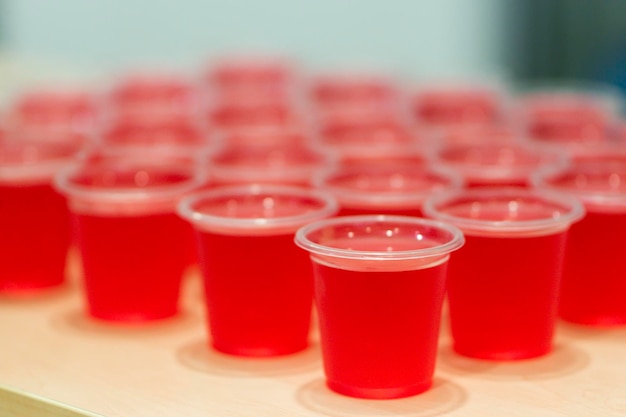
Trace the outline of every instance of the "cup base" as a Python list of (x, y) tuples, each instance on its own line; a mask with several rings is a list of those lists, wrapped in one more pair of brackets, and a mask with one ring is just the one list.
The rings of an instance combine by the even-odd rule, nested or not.
[(290, 355), (305, 350), (309, 345), (307, 343), (284, 347), (277, 348), (275, 347), (249, 347), (229, 346), (213, 342), (211, 345), (214, 349), (222, 353), (234, 356), (249, 357), (272, 357)]
[(356, 387), (335, 381), (327, 381), (326, 383), (329, 388), (333, 391), (340, 394), (351, 397), (367, 399), (378, 399), (382, 400), (387, 399), (394, 399), (412, 396), (425, 392), (432, 386), (432, 380), (404, 387), (384, 388), (370, 388)]
[(135, 312), (131, 313), (105, 312), (96, 312), (91, 310), (87, 313), (91, 317), (98, 320), (115, 323), (139, 323), (150, 322), (167, 319), (175, 316), (178, 312), (177, 310), (154, 313)]
[(601, 315), (593, 315), (595, 316), (580, 317), (570, 316), (572, 317), (565, 316), (561, 316), (561, 319), (569, 323), (594, 327), (615, 327), (622, 326), (626, 325), (626, 315), (622, 316), (616, 315), (609, 316)]
[(52, 281), (48, 281), (44, 283), (4, 283), (0, 283), (0, 294), (21, 297), (27, 297), (39, 294), (48, 290), (56, 289), (62, 286), (66, 281), (62, 279)]
[(530, 350), (517, 350), (497, 351), (477, 350), (465, 349), (454, 345), (454, 351), (459, 355), (475, 359), (498, 361), (513, 361), (529, 359), (541, 357), (547, 355), (552, 351), (552, 347)]

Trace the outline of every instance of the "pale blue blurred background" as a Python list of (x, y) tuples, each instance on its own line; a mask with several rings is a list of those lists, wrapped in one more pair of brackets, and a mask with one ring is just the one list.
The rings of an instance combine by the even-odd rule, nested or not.
[(3, 2), (3, 27), (4, 43), (9, 50), (27, 59), (46, 60), (57, 65), (65, 64), (91, 71), (101, 71), (148, 62), (168, 62), (181, 65), (193, 65), (223, 52), (255, 50), (289, 54), (303, 61), (307, 66), (323, 68), (350, 65), (378, 66), (413, 75), (444, 75), (498, 73), (506, 72), (502, 43), (504, 2), (497, 0), (404, 0), (378, 1), (356, 0), (269, 0), (260, 1), (229, 0), (151, 0), (17, 0)]
[(514, 78), (590, 78), (611, 82), (626, 89), (626, 1), (620, 0), (255, 0), (0, 0), (0, 43), (3, 51), (0, 76), (8, 73), (26, 76), (50, 76), (56, 72), (105, 73), (142, 64), (164, 64), (193, 68), (209, 58), (228, 52), (256, 50), (290, 55), (302, 61), (306, 68), (329, 68), (357, 65), (379, 67), (412, 78), (467, 76)]

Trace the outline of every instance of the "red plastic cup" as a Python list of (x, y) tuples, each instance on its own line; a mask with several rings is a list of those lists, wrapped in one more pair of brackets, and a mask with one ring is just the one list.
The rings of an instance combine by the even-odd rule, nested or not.
[(71, 239), (69, 215), (65, 198), (55, 191), (51, 185), (52, 179), (56, 172), (71, 164), (80, 148), (73, 144), (67, 144), (42, 141), (31, 141), (20, 138), (8, 139), (4, 136), (0, 141), (0, 252), (0, 293), (23, 294), (36, 292), (42, 289), (61, 285), (65, 280), (65, 270), (66, 258)]
[(41, 129), (60, 129), (78, 132), (90, 131), (94, 126), (97, 111), (94, 97), (86, 91), (69, 88), (65, 89), (61, 88), (55, 89), (48, 87), (26, 91), (15, 97), (8, 110), (8, 124), (13, 124)]
[(132, 151), (136, 149), (159, 148), (170, 148), (181, 151), (186, 150), (190, 152), (208, 152), (215, 143), (214, 137), (209, 131), (198, 124), (184, 118), (178, 120), (169, 118), (152, 120), (128, 118), (119, 120), (103, 131), (100, 136), (100, 145), (104, 147)]
[(576, 147), (601, 144), (609, 139), (620, 106), (621, 97), (609, 88), (600, 86), (586, 86), (582, 85), (565, 88), (556, 85), (552, 87), (538, 88), (521, 96), (518, 110), (521, 123), (530, 139), (543, 144), (564, 147)]
[(403, 216), (346, 216), (312, 223), (298, 230), (295, 241), (297, 245), (309, 252), (313, 263), (315, 280), (315, 299), (319, 318), (324, 368), (329, 388), (344, 395), (363, 398), (387, 399), (411, 396), (425, 391), (431, 386), (435, 364), (442, 302), (444, 296), (447, 262), (451, 252), (462, 246), (464, 237), (458, 228), (435, 221)]
[(310, 93), (310, 98), (314, 105), (322, 112), (333, 112), (348, 109), (383, 109), (399, 107), (401, 100), (400, 93), (393, 81), (382, 75), (362, 73), (337, 73), (333, 74), (320, 75), (311, 80)]
[(149, 120), (169, 118), (179, 119), (181, 115), (188, 116), (197, 114), (199, 106), (198, 92), (190, 80), (181, 75), (175, 73), (142, 71), (125, 75), (114, 83), (109, 92), (105, 95), (104, 100), (108, 117), (113, 120), (129, 118), (139, 119), (143, 118)]
[(208, 166), (210, 167), (213, 185), (226, 185), (260, 183), (264, 184), (310, 186), (313, 177), (319, 172), (335, 165), (336, 160), (332, 154), (303, 140), (302, 135), (286, 130), (274, 130), (258, 129), (245, 132), (241, 131), (224, 137), (224, 146), (210, 154)]
[(189, 260), (189, 228), (175, 213), (176, 204), (180, 198), (203, 185), (205, 175), (192, 164), (129, 157), (124, 158), (106, 157), (88, 160), (85, 164), (57, 175), (54, 186), (67, 196), (77, 230), (76, 234), (81, 255), (88, 313), (93, 317), (112, 322), (141, 322), (166, 318), (177, 314), (181, 279)]
[(239, 99), (247, 97), (263, 97), (269, 99), (284, 97), (285, 93), (289, 90), (294, 81), (296, 74), (295, 66), (293, 62), (281, 57), (244, 55), (240, 56), (223, 57), (210, 63), (205, 71), (205, 79), (213, 93), (220, 97), (232, 99)]
[(536, 175), (534, 181), (537, 186), (570, 195), (583, 201), (587, 212), (585, 218), (570, 229), (566, 252), (560, 303), (560, 316), (567, 321), (581, 324), (599, 326), (626, 325), (626, 260), (623, 253), (620, 239), (626, 232), (626, 152), (622, 149), (607, 149), (577, 157), (569, 168), (558, 171), (547, 171)]
[(451, 260), (448, 271), (448, 288), (449, 310), (454, 349), (458, 353), (468, 357), (492, 360), (517, 360), (541, 356), (551, 352), (557, 309), (561, 273), (568, 227), (584, 215), (584, 207), (575, 199), (538, 191), (518, 188), (491, 188), (455, 191), (432, 197), (425, 202), (423, 210), (426, 216), (456, 225), (464, 232), (466, 244)]
[(293, 104), (283, 100), (255, 100), (237, 101), (224, 101), (214, 103), (209, 110), (208, 119), (209, 124), (217, 129), (228, 131), (236, 129), (257, 128), (267, 128), (288, 127), (297, 125), (301, 122), (301, 118)]
[(312, 272), (308, 257), (293, 244), (295, 230), (309, 222), (332, 216), (337, 210), (336, 202), (330, 195), (317, 191), (293, 187), (251, 185), (223, 187), (197, 194), (183, 200), (179, 206), (178, 213), (193, 225), (196, 230), (201, 266), (204, 278), (211, 344), (216, 350), (232, 355), (258, 357), (284, 355), (300, 351), (307, 347), (312, 303)]
[(313, 185), (317, 188), (326, 190), (333, 194), (341, 206), (340, 215), (387, 214), (414, 216), (422, 216), (422, 205), (425, 199), (436, 193), (451, 189), (459, 188), (463, 185), (461, 177), (450, 171), (422, 163), (407, 164), (402, 161), (395, 163), (391, 161), (386, 163), (346, 166), (319, 174), (313, 181)]
[(422, 138), (396, 113), (372, 111), (347, 111), (327, 115), (322, 117), (318, 134), (316, 139), (319, 144), (331, 150), (337, 154), (343, 163), (349, 164), (359, 160), (369, 160), (395, 153), (401, 149), (405, 151), (420, 144), (426, 146)]
[(451, 127), (440, 134), (437, 138), (439, 145), (462, 144), (500, 143), (505, 144), (517, 142), (521, 141), (523, 137), (518, 130), (509, 125), (501, 125), (464, 125)]
[(506, 141), (498, 142), (489, 140), (475, 143), (450, 143), (440, 146), (434, 154), (434, 160), (443, 166), (455, 171), (462, 176), (466, 187), (497, 186), (507, 186), (530, 187), (530, 178), (533, 173), (546, 168), (564, 166), (568, 159), (565, 153), (534, 147), (524, 142)]
[(420, 124), (432, 127), (449, 127), (461, 125), (494, 125), (501, 121), (505, 112), (505, 107), (503, 93), (496, 88), (484, 85), (458, 84), (436, 86), (423, 87), (413, 94), (411, 101), (412, 112), (416, 121)]
[(238, 56), (222, 57), (209, 63), (206, 73), (206, 79), (214, 88), (223, 89), (256, 88), (280, 88), (286, 86), (292, 82), (295, 74), (294, 64), (285, 58), (266, 55), (266, 56), (242, 55)]

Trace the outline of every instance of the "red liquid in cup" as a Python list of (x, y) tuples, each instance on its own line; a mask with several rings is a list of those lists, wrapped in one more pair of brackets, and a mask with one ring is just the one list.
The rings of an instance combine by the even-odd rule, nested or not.
[(383, 107), (395, 104), (399, 99), (399, 94), (391, 82), (385, 79), (367, 78), (357, 74), (353, 77), (347, 76), (339, 76), (335, 78), (330, 77), (321, 79), (316, 82), (313, 87), (311, 96), (313, 101), (324, 110), (334, 111), (349, 108), (370, 108)]
[(307, 348), (312, 302), (313, 282), (311, 265), (307, 254), (296, 247), (293, 240), (295, 230), (307, 222), (331, 216), (337, 212), (336, 203), (329, 195), (306, 188), (262, 185), (219, 187), (209, 191), (195, 194), (183, 200), (178, 207), (179, 214), (194, 226), (198, 238), (199, 258), (204, 277), (211, 343), (216, 350), (233, 355), (258, 357), (284, 355)]
[(616, 147), (606, 147), (594, 152), (582, 154), (575, 157), (570, 167), (559, 172), (550, 173), (538, 178), (538, 185), (558, 192), (572, 195), (582, 200), (587, 208), (587, 216), (571, 227), (566, 251), (559, 311), (561, 317), (568, 321), (581, 324), (601, 326), (626, 325), (626, 259), (623, 252), (622, 239), (626, 231), (626, 156), (623, 149)]
[(247, 184), (252, 183), (286, 185), (309, 186), (315, 173), (330, 166), (333, 159), (327, 154), (317, 150), (303, 143), (248, 143), (236, 141), (230, 145), (211, 155), (209, 163), (212, 168), (212, 185)]
[(164, 145), (171, 146), (201, 148), (209, 143), (209, 139), (206, 132), (204, 132), (192, 123), (188, 121), (180, 120), (165, 120), (160, 119), (152, 121), (131, 120), (121, 121), (103, 135), (103, 140), (104, 144), (110, 147), (157, 146)]
[(460, 180), (451, 173), (437, 170), (425, 164), (418, 164), (410, 165), (400, 159), (396, 164), (390, 159), (387, 163), (372, 164), (366, 167), (364, 162), (361, 166), (356, 164), (338, 169), (323, 176), (316, 185), (332, 193), (340, 203), (340, 215), (379, 214), (418, 216), (422, 215), (421, 207), (424, 200), (432, 194), (446, 190), (457, 188), (461, 186)]
[(421, 393), (431, 386), (434, 371), (442, 303), (445, 290), (446, 270), (449, 253), (464, 244), (461, 232), (452, 226), (412, 217), (388, 216), (353, 216), (335, 218), (312, 223), (298, 230), (295, 241), (302, 248), (309, 251), (314, 269), (314, 287), (327, 385), (336, 392), (353, 397), (380, 399), (400, 398)]
[(360, 208), (342, 207), (337, 215), (342, 216), (361, 215), (372, 214), (399, 215), (407, 216), (422, 217), (423, 215), (421, 210), (418, 206), (410, 209), (401, 209), (390, 207), (381, 207), (379, 208)]
[(48, 184), (26, 185), (19, 184), (11, 185), (0, 183), (0, 292), (12, 292), (16, 293), (59, 285), (64, 281), (66, 256), (70, 241), (70, 231), (69, 216), (65, 199)]
[(182, 276), (189, 263), (192, 242), (189, 225), (174, 213), (177, 200), (201, 185), (202, 176), (196, 173), (193, 164), (183, 165), (172, 160), (139, 161), (135, 155), (126, 158), (104, 157), (57, 176), (56, 186), (68, 196), (76, 227), (76, 235), (81, 255), (88, 311), (91, 316), (105, 320), (125, 322), (156, 320), (176, 315), (178, 307), (179, 290)]
[(144, 321), (169, 317), (177, 314), (181, 278), (188, 261), (190, 250), (186, 243), (189, 238), (188, 226), (173, 213), (140, 216), (117, 216), (107, 217), (79, 214), (75, 216), (84, 271), (85, 288), (87, 295), (89, 312), (92, 316), (106, 320), (117, 321)]
[(18, 119), (19, 123), (27, 126), (43, 128), (50, 127), (87, 128), (92, 126), (96, 112), (96, 107), (93, 98), (87, 94), (82, 92), (62, 91), (45, 91), (31, 92), (19, 97), (17, 101), (10, 110), (12, 116)]
[(433, 125), (452, 125), (462, 123), (480, 123), (489, 124), (497, 122), (500, 116), (501, 110), (500, 98), (493, 92), (487, 91), (441, 90), (443, 91), (424, 91), (416, 95), (413, 100), (413, 112), (417, 120)]
[(292, 125), (297, 122), (297, 117), (291, 106), (285, 103), (267, 102), (245, 102), (241, 103), (226, 103), (219, 106), (209, 115), (209, 121), (216, 127), (222, 129), (228, 129), (258, 127), (283, 127)]
[[(626, 213), (600, 213), (588, 212), (586, 218), (571, 228), (565, 260), (564, 275), (568, 279), (564, 279), (560, 309), (561, 317), (572, 322), (595, 325), (616, 325), (626, 323), (626, 263), (622, 261), (623, 257), (619, 239), (626, 230)], [(594, 241), (603, 244), (590, 244), (590, 238)]]
[(442, 264), (435, 267), (412, 271), (390, 272), (370, 272), (342, 270), (314, 263), (316, 284), (316, 305), (319, 312), (324, 367), (328, 386), (334, 391), (354, 397), (375, 398), (396, 398), (417, 394), (426, 390), (431, 386), (435, 363), (441, 307), (444, 294), (446, 265)]
[(232, 236), (198, 232), (200, 261), (204, 275), (209, 322), (213, 348), (223, 352), (243, 356), (274, 356), (297, 352), (307, 347), (312, 303), (312, 273), (308, 255), (293, 244), (293, 234), (284, 234), (272, 236)]
[(186, 80), (171, 76), (147, 74), (128, 78), (124, 80), (114, 88), (109, 97), (109, 104), (115, 114), (119, 117), (126, 117), (130, 116), (139, 117), (175, 117), (181, 114), (192, 114), (195, 109), (196, 101), (195, 92), (190, 84)]
[(497, 360), (506, 360), (536, 357), (550, 352), (557, 310), (557, 303), (566, 233), (560, 233), (553, 235), (523, 238), (519, 237), (505, 238), (473, 236), (466, 235), (466, 245), (457, 252), (449, 265), (448, 290), (450, 318), (455, 351), (469, 357)]
[(516, 360), (541, 356), (550, 352), (557, 313), (560, 281), (568, 226), (583, 215), (583, 208), (577, 201), (534, 191), (505, 188), (486, 190), (468, 190), (433, 198), (425, 202), (424, 210), (427, 216), (455, 224), (463, 230), (467, 242), (450, 260), (448, 270), (448, 291), (451, 327), (455, 351), (469, 357), (493, 360)]
[(443, 147), (437, 152), (436, 159), (445, 166), (462, 176), (466, 187), (470, 188), (486, 186), (499, 186), (530, 187), (530, 176), (540, 169), (552, 166), (557, 167), (564, 164), (565, 156), (559, 153), (539, 150), (513, 142), (505, 143), (485, 142), (476, 144), (462, 143), (452, 143)]
[(531, 99), (527, 105), (526, 123), (529, 136), (535, 140), (551, 143), (577, 144), (590, 142), (594, 143), (601, 142), (607, 139), (609, 134), (611, 116), (608, 110), (604, 110), (598, 103), (591, 101), (587, 102), (583, 99), (573, 99), (550, 98), (543, 98)]
[(560, 306), (560, 315), (563, 319), (577, 323), (602, 326), (621, 325), (626, 324), (626, 264), (621, 238), (626, 235), (626, 213), (602, 213), (589, 210), (585, 218), (571, 228), (565, 257), (564, 276)]

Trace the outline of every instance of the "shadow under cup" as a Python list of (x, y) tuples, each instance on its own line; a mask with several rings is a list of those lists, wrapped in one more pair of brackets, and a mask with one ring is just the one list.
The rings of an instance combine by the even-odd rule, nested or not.
[(82, 166), (60, 173), (55, 180), (55, 186), (68, 197), (70, 210), (73, 214), (77, 240), (81, 255), (88, 311), (91, 316), (107, 321), (130, 322), (155, 320), (169, 317), (177, 314), (181, 280), (188, 261), (191, 244), (188, 227), (175, 213), (176, 204), (179, 199), (203, 184), (204, 174), (192, 165), (154, 160), (144, 161), (130, 158), (106, 158), (100, 161), (85, 162)]
[(446, 266), (450, 253), (463, 245), (463, 234), (455, 227), (435, 221), (406, 216), (362, 215), (341, 217), (315, 222), (300, 229), (296, 235), (296, 244), (309, 252), (314, 267), (316, 304), (320, 322), (321, 341), (327, 384), (333, 391), (352, 397), (384, 399), (405, 397), (423, 392), (431, 386), (435, 363), (442, 302), (445, 288)]
[(514, 360), (541, 356), (551, 351), (555, 324), (562, 266), (568, 227), (584, 215), (584, 209), (576, 199), (520, 188), (491, 188), (456, 191), (433, 197), (425, 202), (424, 211), (426, 216), (451, 223), (462, 229), (466, 239), (466, 245), (455, 254), (449, 265), (447, 289), (451, 327), (455, 352), (469, 357), (496, 360)]
[(293, 242), (294, 232), (304, 224), (334, 215), (338, 209), (335, 200), (325, 193), (296, 186), (255, 185), (218, 187), (210, 191), (195, 194), (183, 200), (179, 206), (179, 214), (193, 225), (196, 232), (200, 264), (204, 279), (211, 343), (216, 350), (233, 355), (258, 357), (283, 355), (297, 352), (307, 348), (313, 295), (313, 283), (311, 266), (307, 256)]

